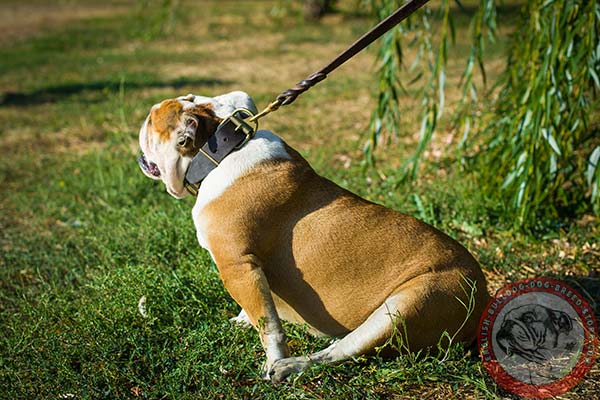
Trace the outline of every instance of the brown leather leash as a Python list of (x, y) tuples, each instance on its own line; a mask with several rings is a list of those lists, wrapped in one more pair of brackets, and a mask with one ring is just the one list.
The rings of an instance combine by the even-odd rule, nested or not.
[(261, 112), (255, 115), (251, 111), (244, 109), (237, 109), (227, 118), (223, 120), (215, 132), (207, 141), (193, 158), (186, 171), (184, 185), (191, 194), (197, 196), (201, 183), (211, 171), (218, 167), (222, 160), (235, 150), (241, 148), (256, 132), (258, 119), (276, 110), (281, 106), (291, 104), (298, 96), (326, 78), (329, 74), (395, 26), (425, 4), (429, 0), (410, 0), (397, 10), (362, 36), (323, 68), (311, 74), (291, 88), (283, 92)]
[(280, 106), (292, 104), (297, 97), (318, 83), (326, 79), (328, 74), (332, 72), (402, 21), (428, 2), (428, 0), (410, 0), (358, 39), (351, 45), (323, 68), (311, 74), (291, 88), (283, 92), (277, 96), (276, 100), (271, 103), (262, 111), (249, 119), (248, 121), (253, 122), (266, 115), (277, 110)]

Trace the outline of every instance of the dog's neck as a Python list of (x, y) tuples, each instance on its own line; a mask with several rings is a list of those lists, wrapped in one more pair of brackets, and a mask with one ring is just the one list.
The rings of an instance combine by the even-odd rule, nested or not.
[[(238, 179), (246, 174), (253, 168), (264, 162), (279, 159), (292, 159), (291, 155), (287, 152), (285, 144), (280, 138), (270, 131), (265, 130), (261, 130), (256, 133), (254, 137), (240, 149), (233, 152), (222, 161), (219, 166), (209, 173), (200, 186), (195, 205), (193, 209), (193, 217), (196, 224), (200, 223), (201, 213), (204, 207), (218, 197)], [(200, 244), (207, 249), (207, 244), (199, 237)]]
[(253, 135), (258, 127), (256, 123), (248, 122), (245, 120), (253, 115), (251, 111), (243, 109), (239, 109), (219, 124), (216, 130), (206, 139), (204, 144), (198, 148), (194, 157), (186, 170), (184, 185), (189, 192), (196, 195), (200, 184), (206, 177), (213, 170), (232, 152), (244, 146)]

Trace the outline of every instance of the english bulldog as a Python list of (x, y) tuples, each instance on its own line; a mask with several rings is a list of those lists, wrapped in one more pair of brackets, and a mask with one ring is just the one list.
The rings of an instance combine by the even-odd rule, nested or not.
[[(484, 276), (477, 261), (463, 246), (435, 228), (410, 216), (365, 200), (316, 173), (302, 156), (271, 131), (259, 130), (245, 145), (229, 154), (201, 183), (192, 213), (199, 244), (209, 252), (215, 262), (224, 286), (241, 308), (240, 315), (233, 320), (250, 324), (257, 330), (266, 355), (263, 371), (265, 378), (276, 383), (315, 364), (338, 362), (373, 351), (387, 342), (396, 333), (401, 332), (403, 346), (411, 352), (437, 345), (445, 331), (458, 341), (468, 344), (474, 340), (480, 315), (489, 299)], [(182, 198), (188, 195), (184, 182), (186, 171), (198, 150), (235, 109), (242, 108), (257, 112), (252, 99), (242, 91), (214, 97), (189, 95), (163, 101), (153, 106), (139, 133), (139, 143), (143, 153), (139, 160), (142, 171), (150, 178), (162, 181), (173, 198)], [(312, 333), (339, 338), (328, 347), (313, 354), (291, 357), (281, 319), (306, 325)]]

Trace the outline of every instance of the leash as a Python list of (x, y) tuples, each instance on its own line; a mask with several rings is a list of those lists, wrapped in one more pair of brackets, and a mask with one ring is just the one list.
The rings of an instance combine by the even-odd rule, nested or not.
[(291, 88), (279, 94), (275, 100), (259, 113), (248, 119), (248, 121), (253, 122), (285, 105), (293, 103), (299, 95), (305, 92), (318, 83), (326, 79), (328, 74), (332, 72), (402, 21), (428, 2), (428, 0), (410, 0), (358, 39), (323, 68), (311, 74)]
[(192, 160), (186, 172), (184, 186), (192, 195), (197, 196), (200, 185), (206, 176), (219, 165), (221, 161), (233, 151), (242, 147), (247, 141), (251, 139), (258, 128), (258, 120), (283, 106), (293, 103), (299, 95), (305, 92), (318, 83), (326, 79), (329, 74), (365, 48), (425, 4), (429, 0), (410, 0), (359, 38), (351, 45), (323, 68), (311, 74), (291, 88), (281, 93), (264, 109), (256, 115), (245, 109), (236, 109), (230, 116), (223, 120), (215, 132), (208, 140)]

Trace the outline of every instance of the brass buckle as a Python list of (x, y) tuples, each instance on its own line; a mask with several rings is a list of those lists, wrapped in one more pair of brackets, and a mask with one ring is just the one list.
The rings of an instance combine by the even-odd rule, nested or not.
[(232, 122), (236, 126), (234, 131), (242, 131), (246, 137), (242, 142), (235, 147), (236, 150), (244, 146), (254, 135), (258, 129), (258, 121), (253, 119), (254, 115), (251, 111), (245, 108), (238, 108), (233, 111), (231, 115), (222, 121), (220, 125), (227, 124), (225, 123)]
[(184, 177), (184, 185), (185, 189), (193, 196), (197, 198), (200, 185), (198, 184), (193, 184), (189, 183)]

